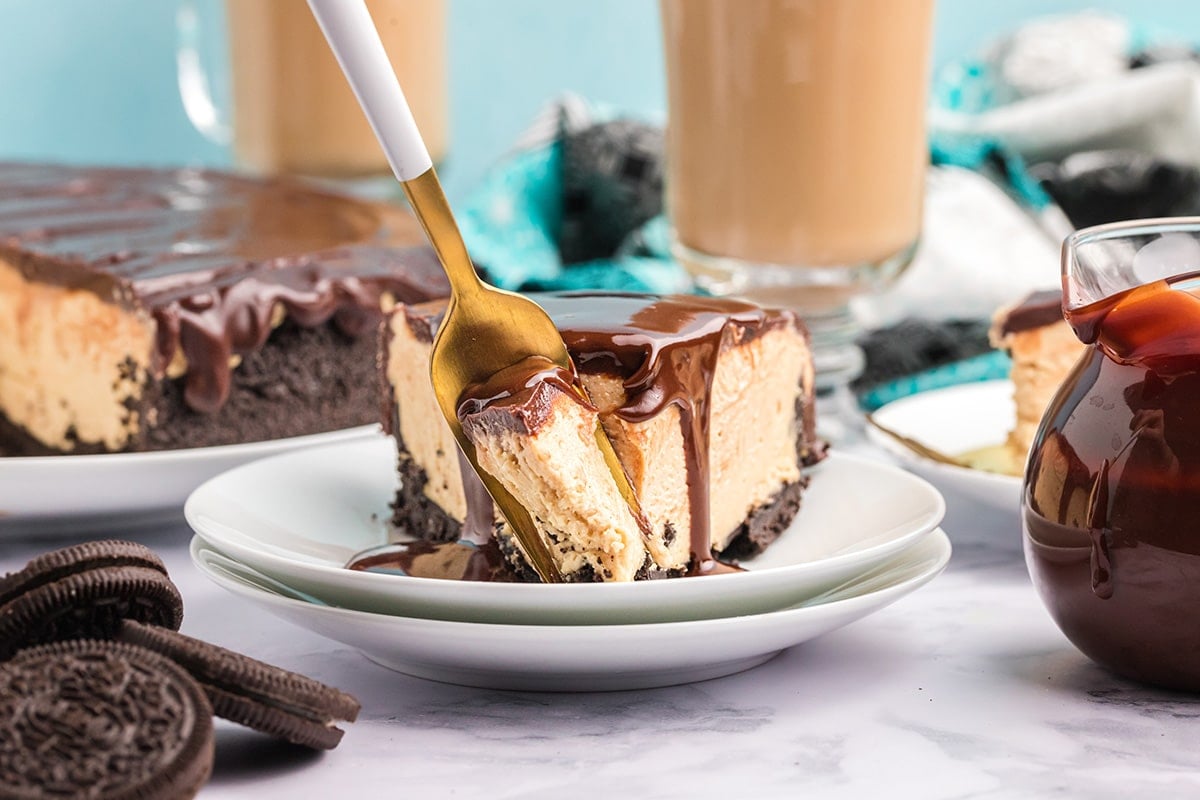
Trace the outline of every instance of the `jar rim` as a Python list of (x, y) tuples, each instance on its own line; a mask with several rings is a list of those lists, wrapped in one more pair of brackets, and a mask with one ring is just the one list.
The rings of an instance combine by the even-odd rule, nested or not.
[(1064, 249), (1073, 249), (1083, 244), (1106, 239), (1177, 232), (1191, 232), (1200, 233), (1200, 216), (1181, 216), (1126, 220), (1101, 224), (1078, 229), (1064, 238)]

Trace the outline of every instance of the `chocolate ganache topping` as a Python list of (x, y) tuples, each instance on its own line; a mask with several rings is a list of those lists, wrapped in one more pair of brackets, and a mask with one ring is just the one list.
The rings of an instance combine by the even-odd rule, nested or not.
[[(693, 574), (706, 574), (720, 567), (712, 556), (709, 522), (709, 403), (717, 360), (723, 347), (750, 340), (783, 325), (802, 326), (792, 311), (761, 308), (741, 301), (693, 296), (664, 296), (637, 294), (569, 292), (534, 296), (558, 326), (579, 374), (600, 373), (620, 376), (626, 397), (616, 409), (601, 410), (633, 423), (649, 420), (673, 405), (679, 409), (688, 489)], [(490, 395), (482, 390), (466, 401), (462, 412), (476, 413), (487, 404), (486, 396), (507, 404), (524, 397), (536, 403), (541, 395), (524, 391), (523, 383), (503, 390), (489, 384)], [(435, 331), (442, 312), (440, 308), (430, 320), (410, 315), (410, 324), (419, 335)], [(491, 503), (485, 494), (467, 489), (468, 516), (480, 515), (479, 502)], [(810, 409), (803, 416), (803, 441), (815, 441), (813, 416)], [(465, 486), (472, 487), (480, 483), (467, 467), (463, 474)], [(526, 425), (537, 422), (537, 408), (524, 417)], [(513, 373), (525, 382), (529, 370), (519, 370)], [(570, 384), (569, 377), (555, 376), (555, 383)], [(820, 451), (809, 454), (814, 462), (821, 457)]]
[(259, 348), (284, 316), (307, 328), (331, 322), (352, 338), (373, 330), (384, 293), (408, 303), (449, 294), (446, 279), (414, 220), (401, 210), (340, 195), (287, 179), (260, 180), (205, 170), (91, 169), (35, 164), (0, 164), (0, 257), (29, 279), (88, 291), (153, 318), (158, 332), (154, 368), (160, 374), (173, 365), (184, 369), (185, 400), (192, 409), (209, 413), (221, 407), (229, 392), (231, 362), (238, 356)]
[(1019, 302), (1005, 312), (998, 322), (999, 332), (1003, 336), (1019, 333), (1063, 321), (1062, 291), (1056, 290), (1038, 290), (1030, 293)]
[(498, 372), (482, 383), (468, 387), (460, 399), (457, 412), (460, 421), (478, 415), (485, 409), (502, 406), (511, 408), (512, 413), (495, 418), (492, 422), (499, 422), (506, 427), (515, 427), (528, 434), (540, 428), (549, 412), (551, 393), (563, 394), (594, 411), (576, 374), (543, 356), (533, 355)]

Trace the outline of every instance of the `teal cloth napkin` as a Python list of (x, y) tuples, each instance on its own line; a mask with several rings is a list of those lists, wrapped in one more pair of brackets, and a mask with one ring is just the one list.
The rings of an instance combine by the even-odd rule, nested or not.
[[(619, 133), (633, 129), (649, 136), (662, 130), (652, 124), (627, 120), (572, 96), (561, 100), (541, 116), (508, 156), (490, 170), (459, 211), (461, 229), (472, 256), (496, 286), (515, 291), (539, 291), (595, 289), (661, 293), (691, 292), (690, 277), (671, 256), (669, 226), (663, 213), (661, 191), (662, 153), (646, 146), (636, 155), (648, 165), (633, 183), (649, 218), (619, 233), (616, 245), (585, 260), (569, 262), (564, 259), (563, 225), (578, 211), (571, 202), (604, 196), (605, 189), (619, 185), (620, 176), (606, 181), (605, 169), (614, 153), (602, 151), (593, 163), (574, 163), (568, 172), (566, 154), (585, 137), (605, 134), (605, 125), (614, 129), (612, 149), (619, 156), (629, 137), (621, 138)], [(591, 197), (568, 193), (568, 184), (590, 180)], [(616, 214), (594, 215), (595, 224), (608, 223)]]

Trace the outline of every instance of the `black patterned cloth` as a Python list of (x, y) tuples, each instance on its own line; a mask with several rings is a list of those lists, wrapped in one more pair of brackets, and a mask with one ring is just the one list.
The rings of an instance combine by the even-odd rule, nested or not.
[(558, 241), (563, 264), (569, 264), (614, 257), (632, 233), (663, 211), (664, 141), (662, 129), (638, 121), (618, 119), (590, 125), (580, 130), (563, 132), (563, 206)]
[(692, 280), (671, 255), (669, 224), (663, 211), (664, 151), (662, 125), (594, 105), (578, 95), (566, 94), (542, 110), (515, 143), (509, 153), (485, 175), (480, 185), (455, 211), (472, 257), (493, 284), (514, 291), (613, 290), (667, 293), (692, 291)]
[(1136, 150), (1115, 149), (1074, 153), (1061, 161), (1034, 164), (1029, 173), (1038, 180), (1076, 228), (1123, 220), (1178, 216), (1200, 215), (1200, 171), (1197, 167)]

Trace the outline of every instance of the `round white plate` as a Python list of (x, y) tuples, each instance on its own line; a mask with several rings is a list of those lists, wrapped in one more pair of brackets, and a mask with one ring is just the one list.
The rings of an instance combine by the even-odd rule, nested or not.
[(280, 594), (251, 570), (209, 548), (199, 535), (192, 540), (192, 557), (198, 568), (218, 585), (292, 623), (355, 648), (374, 661), (393, 670), (431, 680), (488, 688), (545, 691), (595, 691), (646, 688), (692, 682), (728, 675), (758, 665), (785, 649), (845, 625), (884, 607), (932, 580), (945, 566), (951, 554), (950, 541), (938, 528), (892, 559), (844, 587), (802, 605), (762, 614), (670, 623), (576, 626), (510, 625), (444, 621), (364, 612), (307, 602)]
[(0, 458), (0, 532), (40, 533), (96, 531), (133, 524), (149, 524), (180, 518), (183, 504), (190, 493), (205, 480), (254, 459), (318, 445), (380, 437), (378, 426), (373, 425), (286, 439), (223, 446), (140, 453)]
[[(1012, 384), (1007, 379), (966, 384), (923, 392), (889, 403), (873, 413), (873, 419), (891, 430), (939, 452), (954, 456), (1004, 443), (1015, 422), (1015, 410)], [(940, 489), (1006, 512), (1015, 513), (1019, 506), (1021, 483), (1020, 477), (947, 464), (922, 455), (869, 424), (866, 429), (870, 440), (896, 457), (906, 466), (929, 480)]]
[(790, 605), (859, 574), (902, 550), (941, 521), (945, 505), (939, 493), (921, 478), (879, 462), (834, 453), (815, 469), (795, 521), (764, 554), (745, 564), (747, 572), (686, 579), (617, 584), (541, 584), (475, 583), (352, 571), (342, 568), (357, 552), (385, 543), (391, 535), (389, 505), (396, 488), (394, 445), (383, 438), (297, 452), (243, 466), (204, 483), (186, 502), (185, 515), (192, 528), (223, 553), (330, 604), (367, 611), (460, 621), (535, 624), (600, 624), (616, 622), (655, 622), (755, 613)]

